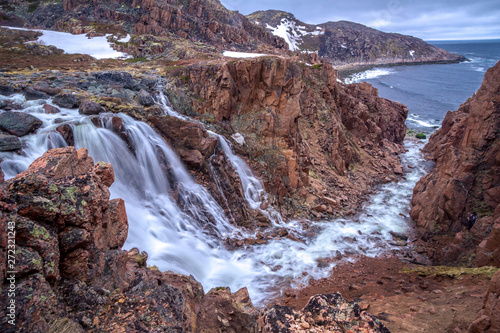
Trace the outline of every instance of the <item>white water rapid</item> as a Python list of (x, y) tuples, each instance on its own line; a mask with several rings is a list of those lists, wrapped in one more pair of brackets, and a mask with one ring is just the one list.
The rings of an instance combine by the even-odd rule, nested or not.
[[(0, 152), (1, 166), (7, 179), (23, 171), (38, 157), (49, 149), (68, 145), (55, 128), (66, 123), (72, 127), (76, 148), (86, 147), (95, 161), (112, 162), (117, 179), (110, 189), (112, 198), (122, 197), (125, 201), (129, 224), (129, 234), (124, 248), (136, 247), (149, 253), (148, 265), (156, 265), (161, 271), (170, 270), (184, 274), (192, 274), (207, 290), (219, 286), (229, 286), (233, 291), (246, 286), (255, 305), (263, 304), (284, 286), (297, 286), (312, 278), (326, 277), (336, 261), (319, 264), (320, 260), (337, 256), (347, 259), (359, 254), (376, 256), (393, 248), (390, 231), (406, 233), (409, 229), (408, 218), (409, 202), (414, 184), (425, 172), (417, 143), (411, 140), (406, 143), (408, 151), (402, 158), (408, 172), (401, 182), (384, 185), (366, 204), (362, 214), (353, 219), (299, 223), (282, 221), (275, 216), (275, 223), (293, 230), (307, 241), (303, 243), (284, 238), (269, 239), (268, 244), (244, 247), (232, 252), (223, 245), (223, 238), (245, 237), (245, 232), (232, 225), (230, 216), (225, 216), (223, 210), (204, 188), (195, 182), (186, 170), (175, 153), (152, 128), (125, 115), (102, 114), (98, 116), (101, 126), (95, 126), (90, 117), (80, 115), (77, 110), (61, 109), (61, 114), (45, 114), (41, 105), (52, 101), (27, 101), (20, 95), (0, 98), (14, 100), (23, 107), (23, 112), (30, 113), (43, 121), (43, 125), (36, 133), (22, 137), (23, 153)], [(266, 194), (260, 182), (242, 159), (234, 155), (227, 141), (219, 135), (221, 147), (239, 175), (245, 187), (245, 197), (257, 209)], [(110, 117), (121, 117), (129, 139), (127, 143), (110, 129)], [(172, 193), (177, 193), (178, 200), (173, 199)], [(164, 112), (173, 116), (171, 109)], [(315, 236), (306, 236), (313, 231)]]

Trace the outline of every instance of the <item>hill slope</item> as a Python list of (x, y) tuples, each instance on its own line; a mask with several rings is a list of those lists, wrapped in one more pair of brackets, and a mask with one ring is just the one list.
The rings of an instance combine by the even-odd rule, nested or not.
[(346, 21), (331, 22), (315, 25), (307, 24), (296, 19), (291, 13), (273, 10), (255, 12), (247, 16), (250, 21), (285, 39), (291, 51), (316, 52), (320, 56), (327, 58), (335, 65), (356, 64), (362, 65), (377, 64), (415, 63), (430, 62), (446, 62), (465, 61), (464, 57), (453, 54), (429, 44), (418, 38), (392, 33), (385, 33), (360, 24)]

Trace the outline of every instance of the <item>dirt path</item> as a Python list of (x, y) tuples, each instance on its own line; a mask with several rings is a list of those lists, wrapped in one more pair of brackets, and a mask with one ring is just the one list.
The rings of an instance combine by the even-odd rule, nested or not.
[(290, 290), (286, 292), (280, 303), (299, 309), (303, 307), (312, 295), (324, 293), (340, 292), (347, 300), (355, 301), (370, 314), (378, 317), (393, 333), (404, 332), (467, 332), (468, 327), (481, 307), (487, 290), (491, 274), (488, 270), (479, 269), (464, 270), (459, 268), (435, 267), (423, 267), (405, 263), (395, 257), (383, 258), (368, 258), (364, 257), (355, 263), (347, 263), (337, 267), (330, 278), (312, 281), (310, 285), (300, 290)]

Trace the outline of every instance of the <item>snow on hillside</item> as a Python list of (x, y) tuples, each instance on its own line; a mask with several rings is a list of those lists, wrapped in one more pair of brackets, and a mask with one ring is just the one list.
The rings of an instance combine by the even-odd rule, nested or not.
[(257, 57), (266, 56), (266, 54), (254, 53), (237, 52), (231, 51), (224, 51), (223, 54), (223, 56), (227, 57), (238, 58), (252, 58)]
[(306, 31), (306, 26), (296, 25), (295, 21), (291, 21), (286, 18), (282, 18), (279, 25), (277, 27), (273, 27), (266, 23), (266, 28), (270, 30), (275, 35), (281, 37), (286, 41), (289, 46), (289, 50), (292, 51), (300, 50), (299, 46), (302, 42), (302, 37), (309, 35), (319, 35), (324, 34), (324, 30), (321, 27), (317, 26), (315, 31), (310, 32)]
[[(90, 38), (83, 34), (79, 35), (75, 35), (68, 33), (48, 30), (5, 27), (1, 27), (4, 28), (19, 30), (27, 30), (40, 32), (44, 35), (41, 35), (36, 42), (48, 45), (53, 45), (68, 54), (87, 54), (97, 59), (112, 58), (126, 58), (131, 56), (113, 49), (107, 39), (108, 35), (100, 37), (96, 37)], [(124, 42), (129, 41), (130, 35), (119, 41)]]

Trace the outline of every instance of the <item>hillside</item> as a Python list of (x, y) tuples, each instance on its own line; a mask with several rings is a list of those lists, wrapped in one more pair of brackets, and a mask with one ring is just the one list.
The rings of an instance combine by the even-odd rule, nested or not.
[(328, 22), (316, 25), (308, 24), (300, 21), (291, 13), (273, 10), (255, 12), (247, 16), (250, 21), (280, 37), (286, 40), (290, 51), (315, 52), (321, 57), (325, 57), (335, 65), (360, 65), (414, 63), (443, 62), (456, 62), (466, 60), (463, 56), (453, 54), (429, 44), (418, 38), (392, 33), (385, 33), (365, 26), (361, 24), (346, 21)]
[(69, 32), (76, 34), (84, 33), (91, 36), (109, 34), (120, 35), (133, 34), (132, 39), (126, 43), (120, 43), (120, 48), (136, 57), (156, 58), (166, 56), (173, 60), (189, 58), (202, 53), (211, 58), (218, 51), (228, 49), (239, 51), (256, 51), (270, 53), (279, 53), (286, 50), (286, 42), (250, 22), (247, 18), (237, 12), (229, 11), (217, 0), (197, 0), (189, 1), (167, 0), (116, 0), (96, 1), (88, 0), (82, 1), (66, 0), (54, 2), (42, 1), (20, 1), (14, 2), (0, 2), (0, 25), (19, 26), (48, 29)]

